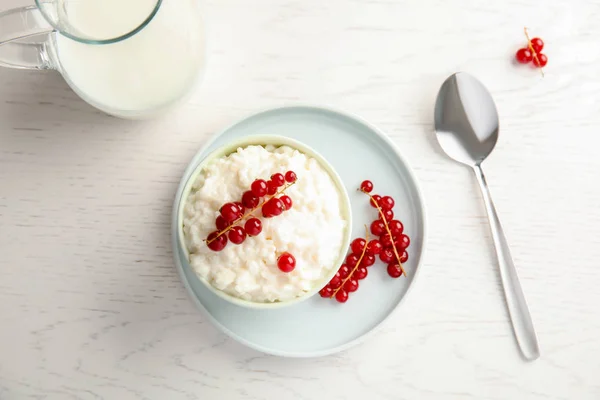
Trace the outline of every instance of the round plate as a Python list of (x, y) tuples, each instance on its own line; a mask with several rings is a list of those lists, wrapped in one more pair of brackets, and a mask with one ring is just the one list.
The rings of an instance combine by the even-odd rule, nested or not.
[[(172, 241), (176, 264), (184, 283), (195, 302), (218, 328), (243, 344), (269, 354), (294, 357), (312, 357), (326, 355), (348, 348), (383, 322), (399, 304), (414, 280), (423, 254), (425, 238), (425, 214), (421, 195), (412, 172), (391, 141), (383, 134), (363, 121), (336, 111), (313, 107), (288, 107), (266, 111), (249, 117), (233, 125), (217, 135), (197, 153), (185, 172), (176, 195), (172, 231)], [(350, 195), (353, 220), (353, 237), (365, 237), (365, 224), (370, 224), (377, 216), (376, 210), (370, 206), (368, 197), (356, 190), (364, 179), (371, 179), (376, 187), (373, 193), (392, 196), (396, 202), (394, 209), (397, 218), (402, 221), (412, 241), (408, 249), (409, 259), (404, 265), (408, 276), (392, 280), (387, 274), (385, 265), (378, 260), (369, 270), (367, 278), (361, 281), (359, 290), (351, 294), (346, 304), (339, 304), (333, 299), (324, 299), (317, 295), (296, 305), (276, 310), (253, 310), (231, 304), (211, 292), (199, 281), (177, 244), (177, 209), (185, 184), (199, 163), (213, 150), (243, 136), (260, 135), (283, 135), (304, 143), (325, 157), (339, 174)]]

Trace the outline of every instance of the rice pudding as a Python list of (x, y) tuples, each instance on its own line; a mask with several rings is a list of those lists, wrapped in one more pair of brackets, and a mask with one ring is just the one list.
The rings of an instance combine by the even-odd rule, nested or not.
[[(192, 185), (190, 193), (185, 202), (183, 213), (183, 232), (191, 266), (196, 273), (215, 288), (235, 297), (252, 302), (265, 303), (291, 300), (302, 296), (309, 292), (335, 269), (341, 253), (348, 225), (347, 212), (344, 208), (343, 198), (328, 171), (315, 159), (289, 146), (268, 146), (251, 145), (241, 148), (226, 156), (212, 160), (204, 167)], [(284, 173), (290, 170), (296, 173), (297, 181), (284, 192), (293, 200), (292, 208), (273, 218), (263, 218), (259, 210), (253, 214), (262, 221), (262, 233), (253, 237), (248, 236), (239, 246), (230, 242), (222, 251), (214, 251), (208, 248), (205, 240), (210, 233), (215, 231), (215, 220), (222, 205), (228, 202), (237, 202), (256, 179), (268, 179), (273, 173)], [(297, 264), (292, 272), (284, 273), (277, 266), (278, 257), (285, 252), (293, 254)]]

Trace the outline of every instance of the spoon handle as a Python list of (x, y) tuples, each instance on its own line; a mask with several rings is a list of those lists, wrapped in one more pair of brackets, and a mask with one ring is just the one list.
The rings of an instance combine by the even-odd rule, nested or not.
[(533, 324), (509, 249), (502, 227), (493, 203), (491, 197), (483, 172), (480, 165), (476, 165), (474, 169), (483, 197), (488, 216), (499, 265), (500, 273), (507, 305), (512, 323), (513, 331), (522, 353), (525, 359), (532, 361), (539, 357), (540, 353), (537, 339)]

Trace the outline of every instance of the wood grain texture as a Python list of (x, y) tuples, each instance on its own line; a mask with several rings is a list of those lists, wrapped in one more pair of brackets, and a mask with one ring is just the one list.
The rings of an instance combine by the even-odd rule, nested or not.
[[(555, 0), (464, 1), (420, 0), (211, 0), (206, 3), (209, 37), (209, 62), (204, 82), (189, 102), (166, 116), (143, 122), (122, 121), (97, 112), (79, 99), (56, 73), (0, 70), (0, 399), (277, 399), (541, 399), (600, 399), (600, 242), (599, 127), (600, 123), (600, 2)], [(169, 219), (175, 190), (186, 163), (209, 136), (246, 114), (271, 107), (302, 103), (326, 104), (357, 113), (388, 133), (414, 168), (424, 193), (429, 219), (428, 251), (414, 290), (377, 335), (352, 350), (321, 359), (294, 360), (270, 357), (248, 349), (223, 336), (192, 306), (176, 273), (169, 244)], [(521, 361), (509, 327), (484, 208), (472, 173), (444, 157), (432, 134), (433, 105), (437, 89), (447, 75), (461, 69), (475, 74), (491, 89), (501, 114), (501, 136), (496, 150), (484, 166), (540, 340), (542, 358), (530, 364)], [(543, 80), (534, 69), (512, 64), (513, 53), (524, 43), (523, 25), (546, 40), (549, 63)]]

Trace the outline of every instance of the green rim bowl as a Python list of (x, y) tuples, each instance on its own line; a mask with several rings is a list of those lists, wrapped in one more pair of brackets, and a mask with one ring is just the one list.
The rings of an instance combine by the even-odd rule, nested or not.
[(330, 266), (330, 272), (309, 291), (295, 299), (279, 302), (254, 302), (238, 298), (214, 287), (204, 278), (194, 272), (197, 278), (212, 292), (221, 298), (231, 303), (241, 306), (256, 309), (275, 309), (293, 305), (309, 298), (315, 294), (328, 283), (338, 270), (337, 266), (343, 264), (350, 243), (352, 228), (352, 217), (349, 197), (340, 177), (330, 164), (316, 151), (303, 143), (283, 136), (273, 135), (258, 135), (247, 137), (234, 141), (215, 150), (202, 161), (190, 176), (184, 187), (182, 195), (177, 210), (177, 218), (178, 228), (177, 241), (180, 248), (186, 256), (184, 268), (191, 268), (189, 261), (190, 255), (184, 240), (183, 225), (183, 210), (193, 184), (206, 165), (212, 161), (235, 152), (239, 148), (255, 145), (261, 145), (288, 146), (301, 152), (308, 156), (313, 158), (327, 171), (334, 183), (340, 196), (342, 217), (347, 221), (340, 252), (334, 265)]

